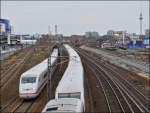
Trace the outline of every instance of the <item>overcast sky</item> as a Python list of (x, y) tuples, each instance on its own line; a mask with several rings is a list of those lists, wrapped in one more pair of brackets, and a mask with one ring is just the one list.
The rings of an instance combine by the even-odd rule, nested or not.
[(15, 34), (16, 33), (30, 33), (28, 34), (37, 33), (48, 33), (48, 25), (52, 26), (51, 27), (52, 32), (54, 33), (54, 25), (57, 24), (58, 26), (58, 33), (63, 33), (64, 35), (79, 34), (84, 34), (84, 32), (89, 31), (96, 31), (100, 33), (98, 34), (106, 34), (107, 30), (113, 29), (114, 30), (126, 30), (131, 33), (132, 32), (139, 33), (139, 15), (141, 10), (143, 14), (143, 31), (144, 33), (145, 29), (149, 28), (149, 2), (147, 1), (142, 2), (140, 1), (105, 1), (107, 2), (101, 1), (54, 1), (31, 1), (21, 1), (23, 2), (15, 1), (4, 1), (2, 2), (1, 3), (1, 14), (2, 18), (6, 18), (10, 20), (11, 25), (13, 26)]

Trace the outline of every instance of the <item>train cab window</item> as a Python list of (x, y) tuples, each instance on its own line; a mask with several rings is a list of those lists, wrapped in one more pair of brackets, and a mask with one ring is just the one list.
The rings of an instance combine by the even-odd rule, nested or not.
[(58, 96), (58, 98), (69, 98), (69, 93), (59, 93)]
[(46, 112), (47, 111), (57, 110), (59, 108), (57, 107), (53, 107), (51, 108), (47, 108)]
[(77, 93), (60, 93), (58, 94), (58, 98), (75, 98), (80, 99), (81, 98), (80, 95), (81, 95), (80, 92), (75, 92)]
[(36, 77), (23, 77), (21, 81), (22, 84), (29, 83), (35, 83), (36, 81)]

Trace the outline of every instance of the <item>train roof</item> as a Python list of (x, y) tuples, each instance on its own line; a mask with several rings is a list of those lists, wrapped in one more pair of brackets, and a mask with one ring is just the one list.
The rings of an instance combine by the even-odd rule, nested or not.
[(50, 100), (45, 107), (42, 112), (48, 112), (46, 113), (52, 112), (50, 113), (55, 112), (81, 112), (81, 108), (82, 104), (80, 100), (79, 99), (69, 98), (63, 98), (59, 99), (58, 100), (56, 99)]
[(84, 75), (82, 63), (80, 58), (76, 51), (68, 45), (64, 45), (67, 50), (69, 54), (69, 63), (67, 68), (56, 90), (56, 93), (62, 93), (77, 92), (81, 92), (85, 90), (82, 88), (85, 88), (81, 86), (83, 86), (83, 73)]
[[(36, 77), (40, 76), (40, 73), (46, 71), (48, 67), (48, 59), (43, 60), (41, 63), (40, 63), (28, 70), (21, 75), (21, 77)], [(53, 64), (55, 60), (58, 55), (58, 49), (54, 49), (51, 55), (52, 56), (51, 59), (51, 63)]]

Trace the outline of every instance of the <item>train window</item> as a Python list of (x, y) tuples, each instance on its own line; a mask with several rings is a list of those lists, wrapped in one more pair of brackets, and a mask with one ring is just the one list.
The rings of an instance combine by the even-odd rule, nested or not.
[(69, 93), (59, 93), (58, 96), (58, 98), (69, 98)]
[(47, 111), (57, 110), (58, 108), (59, 107), (55, 107), (51, 108), (47, 108), (46, 112)]
[(21, 81), (21, 83), (25, 84), (26, 83), (35, 83), (36, 81), (36, 77), (23, 77)]
[(40, 83), (41, 78), (40, 76), (38, 80)]
[(80, 92), (76, 92), (78, 93), (71, 93), (70, 96), (72, 98), (76, 98), (80, 99)]
[(81, 98), (80, 95), (81, 95), (80, 92), (75, 92), (77, 93), (60, 93), (58, 94), (58, 98), (76, 98), (80, 99)]

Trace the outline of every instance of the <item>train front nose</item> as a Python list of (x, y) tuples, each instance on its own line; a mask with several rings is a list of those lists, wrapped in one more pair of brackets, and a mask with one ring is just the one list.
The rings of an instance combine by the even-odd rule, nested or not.
[(33, 98), (37, 96), (37, 88), (36, 90), (35, 86), (29, 85), (31, 86), (26, 87), (28, 86), (22, 86), (19, 90), (19, 94), (20, 98)]

